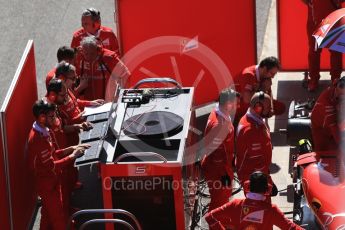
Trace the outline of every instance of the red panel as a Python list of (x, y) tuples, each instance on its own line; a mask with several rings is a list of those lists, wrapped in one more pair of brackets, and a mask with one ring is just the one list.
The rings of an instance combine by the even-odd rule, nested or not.
[[(287, 71), (303, 71), (308, 69), (308, 41), (306, 27), (307, 29), (307, 14), (308, 10), (307, 5), (304, 4), (302, 0), (277, 0), (278, 38), (278, 55), (282, 66), (282, 70)], [(323, 50), (321, 58), (321, 68), (324, 70), (328, 70), (330, 67), (330, 56), (328, 50)]]
[(28, 51), (27, 56), (23, 56), (21, 61), (22, 67), (20, 65), (17, 71), (18, 77), (12, 84), (10, 90), (6, 98), (5, 103), (8, 102), (2, 109), (2, 114), (5, 125), (5, 132), (7, 143), (7, 152), (9, 168), (11, 197), (13, 222), (14, 229), (27, 229), (33, 215), (37, 196), (34, 191), (34, 187), (26, 166), (26, 153), (25, 153), (28, 134), (32, 126), (33, 119), (32, 110), (32, 105), (37, 99), (36, 72), (35, 66), (34, 49), (33, 45), (30, 41), (25, 51)]
[(7, 193), (6, 176), (4, 160), (4, 155), (2, 139), (2, 134), (0, 131), (0, 218), (1, 228), (4, 229), (10, 229), (10, 223), (8, 199), (7, 200), (8, 195)]
[[(119, 36), (125, 61), (132, 73), (129, 85), (133, 86), (138, 80), (148, 77), (158, 76), (171, 77), (177, 80), (185, 87), (196, 86), (195, 101), (197, 105), (212, 101), (216, 99), (220, 90), (228, 86), (232, 81), (231, 75), (234, 76), (238, 74), (246, 67), (256, 63), (255, 0), (244, 1), (226, 0), (211, 1), (189, 0), (124, 0), (116, 1), (118, 5)], [(192, 38), (198, 38), (198, 46), (187, 45), (187, 52), (182, 51)]]

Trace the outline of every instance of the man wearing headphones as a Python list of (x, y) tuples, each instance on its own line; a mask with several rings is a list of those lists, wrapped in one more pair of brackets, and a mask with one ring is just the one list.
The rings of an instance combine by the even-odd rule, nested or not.
[(101, 21), (100, 12), (94, 8), (89, 8), (84, 10), (82, 14), (81, 20), (82, 28), (74, 32), (71, 44), (71, 48), (78, 48), (83, 38), (92, 35), (98, 38), (101, 42), (103, 47), (110, 50), (115, 52), (118, 57), (120, 55), (118, 41), (116, 36), (111, 28), (107, 27), (101, 25)]
[(239, 77), (235, 79), (236, 88), (241, 95), (241, 101), (239, 110), (236, 112), (235, 123), (236, 125), (241, 118), (247, 111), (250, 105), (250, 100), (255, 92), (262, 91), (267, 94), (271, 97), (271, 107), (270, 116), (275, 115), (280, 115), (284, 113), (285, 109), (285, 103), (275, 100), (273, 100), (271, 87), (272, 83), (272, 80), (279, 70), (280, 66), (279, 60), (275, 57), (267, 57), (260, 62), (259, 65), (255, 65), (245, 68), (242, 73)]
[(88, 121), (87, 123), (83, 117), (82, 118), (83, 112), (79, 107), (77, 102), (72, 100), (67, 91), (67, 89), (62, 80), (57, 78), (53, 78), (48, 84), (47, 93), (47, 97), (48, 101), (57, 105), (59, 113), (64, 125), (70, 127), (66, 132), (68, 143), (68, 145), (75, 145), (79, 143), (79, 138), (78, 134), (80, 130), (88, 130), (92, 128), (92, 126)]
[(231, 195), (233, 174), (232, 164), (234, 152), (234, 127), (233, 127), (230, 115), (234, 115), (237, 108), (237, 101), (240, 96), (237, 92), (229, 88), (222, 91), (219, 96), (219, 106), (213, 110), (209, 116), (204, 135), (204, 144), (206, 152), (201, 164), (204, 175), (208, 185), (211, 198), (209, 209), (214, 209), (229, 201)]
[[(58, 63), (64, 61), (73, 65), (74, 65), (75, 61), (75, 52), (73, 48), (65, 46), (60, 46), (57, 52), (57, 57)], [(55, 67), (49, 71), (46, 77), (46, 88), (53, 77), (55, 77), (56, 67)]]
[[(254, 93), (250, 101), (250, 106), (245, 115), (241, 119), (238, 125), (236, 135), (236, 164), (237, 174), (242, 186), (244, 186), (244, 182), (249, 179), (251, 173), (255, 171), (259, 170), (268, 175), (270, 174), (269, 168), (272, 158), (272, 146), (270, 132), (264, 121), (270, 114), (271, 108), (271, 100), (270, 96), (262, 91)], [(270, 177), (270, 183), (272, 186), (272, 195), (277, 195), (277, 189)]]
[(60, 198), (61, 196), (59, 186), (59, 177), (62, 169), (73, 162), (77, 158), (83, 155), (85, 150), (88, 146), (73, 146), (63, 149), (58, 149), (54, 144), (48, 127), (52, 125), (55, 121), (56, 107), (44, 100), (37, 100), (33, 106), (33, 114), (36, 119), (29, 134), (28, 143), (28, 164), (34, 178), (36, 191), (42, 200), (41, 218), (40, 229), (51, 229), (62, 230), (66, 228), (68, 217), (66, 213), (64, 212)]
[(77, 97), (83, 96), (82, 97), (87, 100), (105, 99), (107, 101), (112, 101), (116, 89), (112, 88), (119, 82), (126, 79), (129, 75), (129, 72), (127, 68), (113, 51), (102, 48), (95, 36), (89, 36), (82, 39), (81, 44), (81, 52), (78, 54), (76, 63), (77, 73), (80, 79), (80, 84), (76, 89)]
[(55, 77), (62, 80), (67, 89), (67, 93), (71, 99), (71, 100), (75, 102), (73, 104), (79, 105), (78, 106), (73, 108), (75, 109), (79, 109), (81, 112), (87, 106), (99, 106), (105, 103), (103, 99), (92, 100), (94, 101), (83, 100), (76, 98), (75, 94), (73, 89), (77, 78), (76, 73), (76, 68), (71, 64), (67, 62), (63, 61), (57, 65), (56, 70)]
[(264, 201), (268, 188), (268, 179), (266, 175), (260, 171), (255, 171), (250, 176), (250, 192), (246, 194), (246, 199), (236, 199), (214, 210), (209, 211), (206, 215), (205, 219), (209, 225), (210, 230), (240, 229), (249, 229), (264, 230), (271, 229), (276, 226), (283, 230), (301, 230), (303, 229), (285, 217), (276, 205)]
[(345, 102), (344, 98), (345, 96), (345, 75), (339, 79), (336, 79), (331, 86), (321, 93), (312, 111), (311, 116), (311, 121), (312, 135), (314, 147), (314, 151), (321, 151), (334, 150), (338, 149), (340, 142), (340, 136), (339, 127), (341, 119), (341, 114), (340, 112), (341, 104)]

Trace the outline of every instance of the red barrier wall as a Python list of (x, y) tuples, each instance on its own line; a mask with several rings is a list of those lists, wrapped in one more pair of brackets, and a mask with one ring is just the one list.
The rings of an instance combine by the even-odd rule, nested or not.
[[(234, 76), (238, 74), (246, 67), (256, 63), (255, 0), (238, 1), (232, 0), (205, 1), (195, 0), (136, 0), (114, 0), (118, 10), (116, 16), (118, 23), (117, 27), (121, 46), (124, 54), (124, 60), (132, 73), (129, 85), (132, 86), (140, 79), (159, 76), (174, 78), (186, 87), (192, 86), (196, 87), (195, 95), (195, 101), (197, 105), (212, 101), (216, 99), (220, 90), (228, 86), (232, 81), (230, 75)], [(198, 41), (197, 45), (188, 42), (197, 37)]]
[[(277, 0), (277, 10), (278, 52), (278, 56), (281, 62), (282, 70), (287, 71), (303, 71), (308, 69), (308, 40), (306, 28), (307, 20), (307, 5), (304, 4), (302, 0)], [(321, 58), (321, 68), (324, 70), (329, 70), (330, 66), (330, 56), (328, 50), (323, 50)]]
[[(8, 196), (7, 190), (6, 173), (4, 161), (4, 157), (3, 142), (2, 134), (0, 131), (0, 218), (1, 228), (4, 229), (10, 229), (10, 222)], [(2, 128), (0, 125), (0, 130), (2, 130)]]
[(36, 199), (32, 178), (28, 178), (28, 171), (26, 165), (26, 146), (28, 134), (32, 126), (33, 119), (32, 110), (32, 105), (37, 99), (36, 73), (35, 64), (34, 49), (33, 42), (29, 40), (16, 73), (1, 109), (1, 116), (3, 127), (3, 135), (6, 144), (4, 153), (7, 155), (8, 162), (7, 162), (9, 170), (10, 190), (12, 213), (13, 229), (17, 230), (27, 229), (35, 209)]

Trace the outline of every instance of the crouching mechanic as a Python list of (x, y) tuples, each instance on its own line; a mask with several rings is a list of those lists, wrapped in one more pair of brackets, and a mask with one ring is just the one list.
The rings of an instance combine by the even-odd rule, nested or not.
[(311, 119), (312, 137), (315, 151), (323, 151), (334, 150), (338, 149), (340, 142), (340, 134), (338, 124), (340, 123), (341, 117), (340, 109), (341, 105), (344, 101), (345, 91), (345, 75), (339, 79), (335, 79), (332, 86), (330, 86), (324, 91), (320, 95), (312, 111), (311, 115)]
[[(269, 168), (272, 158), (272, 146), (269, 128), (265, 125), (264, 119), (268, 117), (271, 109), (271, 100), (270, 96), (261, 91), (254, 94), (250, 102), (250, 106), (245, 115), (241, 119), (238, 125), (236, 135), (236, 163), (237, 175), (243, 187), (244, 186), (244, 182), (248, 180), (252, 172), (260, 170), (267, 175), (270, 173)], [(272, 187), (272, 195), (276, 195), (278, 190), (269, 176), (269, 182)], [(244, 190), (245, 194), (248, 191)]]
[(235, 122), (236, 126), (241, 117), (246, 113), (250, 105), (251, 98), (255, 92), (262, 91), (270, 96), (271, 100), (271, 107), (270, 116), (283, 114), (285, 110), (285, 105), (283, 102), (273, 99), (271, 86), (272, 84), (272, 80), (275, 76), (279, 70), (280, 66), (279, 60), (275, 57), (267, 57), (261, 61), (258, 65), (255, 65), (245, 68), (242, 73), (239, 77), (234, 80), (237, 85), (238, 90), (241, 95), (240, 108), (236, 113)]
[(40, 227), (41, 230), (49, 229), (64, 230), (66, 227), (68, 214), (64, 212), (61, 200), (61, 193), (59, 187), (59, 177), (63, 168), (70, 164), (72, 164), (75, 159), (83, 155), (85, 150), (89, 146), (74, 146), (63, 149), (57, 149), (53, 142), (48, 126), (52, 125), (55, 121), (55, 105), (49, 103), (44, 100), (37, 100), (33, 106), (33, 113), (36, 119), (29, 134), (28, 143), (28, 162), (30, 170), (34, 177), (35, 187), (38, 194), (42, 200), (41, 220)]
[(234, 150), (234, 128), (230, 116), (235, 113), (237, 106), (237, 100), (240, 95), (235, 91), (231, 89), (224, 89), (219, 96), (219, 106), (214, 109), (209, 116), (204, 135), (205, 146), (206, 152), (201, 164), (203, 173), (208, 185), (211, 198), (209, 209), (213, 209), (220, 206), (225, 203), (228, 202), (232, 192), (232, 184), (233, 174), (232, 165)]
[(246, 194), (246, 199), (236, 199), (218, 208), (207, 213), (205, 219), (209, 225), (210, 230), (240, 229), (247, 229), (264, 230), (271, 229), (276, 226), (283, 230), (299, 230), (303, 229), (291, 221), (286, 218), (276, 205), (264, 201), (265, 197), (263, 194), (267, 192), (268, 186), (268, 179), (266, 175), (259, 171), (255, 171), (250, 176), (250, 192)]

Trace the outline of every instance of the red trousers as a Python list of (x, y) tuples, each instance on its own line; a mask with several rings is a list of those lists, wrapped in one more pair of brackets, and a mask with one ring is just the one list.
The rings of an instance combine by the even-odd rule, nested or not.
[[(314, 25), (313, 21), (308, 21), (307, 25), (308, 41), (309, 49), (308, 54), (309, 76), (311, 80), (312, 81), (317, 82), (320, 78), (320, 63), (321, 49), (319, 49), (315, 50), (315, 42), (316, 44), (315, 38), (311, 36), (315, 30), (318, 27)], [(340, 76), (342, 72), (342, 53), (333, 51), (330, 50), (330, 68), (331, 66), (330, 73), (332, 81), (335, 79), (340, 78)]]
[(209, 190), (210, 196), (210, 201), (208, 211), (212, 210), (219, 207), (228, 202), (229, 202), (229, 198), (231, 197), (232, 191), (232, 187), (231, 185), (227, 186), (222, 186), (221, 179), (221, 177), (225, 175), (216, 170), (218, 169), (212, 168), (214, 169), (208, 168), (210, 170), (204, 170), (205, 179), (206, 179)]
[(74, 187), (78, 179), (78, 170), (71, 164), (64, 169), (61, 176), (61, 187), (62, 203), (64, 211), (69, 216), (74, 213), (71, 213), (71, 206), (70, 202), (72, 193), (74, 189)]
[(38, 190), (38, 194), (42, 200), (41, 219), (40, 226), (40, 230), (65, 230), (67, 225), (67, 214), (64, 212), (61, 200), (61, 194), (57, 183), (56, 186), (52, 186), (48, 183), (46, 183)]

